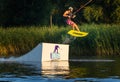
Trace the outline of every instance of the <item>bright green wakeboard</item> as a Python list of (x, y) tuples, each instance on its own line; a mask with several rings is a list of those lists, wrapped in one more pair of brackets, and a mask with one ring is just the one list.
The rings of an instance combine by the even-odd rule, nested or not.
[(72, 35), (70, 36), (79, 37), (84, 37), (88, 35), (88, 33), (87, 32), (83, 32), (74, 30), (70, 30), (69, 32), (68, 30), (68, 34)]

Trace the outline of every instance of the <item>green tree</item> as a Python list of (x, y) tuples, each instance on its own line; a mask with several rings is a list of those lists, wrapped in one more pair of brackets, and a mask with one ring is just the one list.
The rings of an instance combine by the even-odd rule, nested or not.
[(109, 23), (120, 23), (120, 5), (119, 7), (120, 3), (120, 0), (96, 0), (98, 1), (94, 1), (94, 3), (91, 3), (93, 4), (87, 7), (85, 7), (85, 9), (83, 11), (83, 15), (85, 19), (89, 22), (98, 22), (102, 23), (100, 22)]
[(120, 7), (120, 0), (104, 0), (103, 3), (105, 5), (102, 6), (104, 11), (104, 15), (103, 13), (104, 17), (104, 21), (110, 23), (119, 23), (120, 21), (120, 9), (119, 11)]
[[(70, 6), (71, 6), (76, 10), (81, 6), (85, 4), (85, 3), (89, 1), (90, 0), (0, 0), (0, 25), (4, 26), (19, 25), (49, 25), (50, 20), (49, 20), (51, 15), (52, 17), (51, 21), (52, 19), (53, 24), (60, 25), (62, 25), (64, 22), (63, 17), (62, 15), (65, 10)], [(107, 23), (120, 23), (120, 0), (93, 0), (93, 1), (79, 12), (77, 13), (77, 17), (74, 19), (76, 20), (84, 22), (84, 20), (87, 20), (89, 22), (97, 22), (102, 23), (100, 22)]]
[(120, 23), (120, 7), (118, 7), (118, 9), (117, 7), (111, 15), (112, 18), (114, 23)]
[(0, 25), (10, 26), (13, 25), (43, 25), (43, 24), (47, 25), (49, 23), (49, 19), (48, 21), (49, 17), (50, 9), (51, 5), (50, 0), (40, 0), (42, 1), (38, 0), (11, 0), (13, 1), (9, 0), (0, 0), (0, 7), (1, 5), (0, 12)]
[(89, 6), (84, 9), (83, 15), (88, 22), (97, 21), (97, 22), (101, 20), (103, 17), (102, 18), (103, 12), (103, 8), (99, 6), (94, 5), (90, 7), (91, 6)]
[(120, 23), (120, 0), (114, 0), (113, 5), (112, 3), (113, 7), (113, 12), (111, 14), (112, 22), (116, 23)]

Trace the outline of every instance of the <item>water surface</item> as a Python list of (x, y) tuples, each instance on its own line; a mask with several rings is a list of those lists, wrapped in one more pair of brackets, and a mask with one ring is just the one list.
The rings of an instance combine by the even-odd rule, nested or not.
[(29, 62), (16, 62), (6, 61), (8, 62), (2, 61), (0, 63), (0, 82), (41, 82), (62, 82), (120, 82), (120, 62), (119, 57), (115, 57), (117, 58), (92, 58), (94, 59), (90, 58), (72, 59), (69, 60), (71, 61), (61, 61), (43, 62), (42, 63), (38, 62), (33, 62), (27, 61)]

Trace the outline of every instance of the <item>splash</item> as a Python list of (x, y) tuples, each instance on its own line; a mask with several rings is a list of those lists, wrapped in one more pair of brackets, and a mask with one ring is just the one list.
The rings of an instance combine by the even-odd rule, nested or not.
[(76, 40), (76, 37), (66, 35), (62, 43), (65, 44), (69, 44), (75, 40)]

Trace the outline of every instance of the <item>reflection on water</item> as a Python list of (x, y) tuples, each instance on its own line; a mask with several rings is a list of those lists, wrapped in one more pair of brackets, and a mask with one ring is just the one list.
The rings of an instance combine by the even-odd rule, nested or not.
[(119, 59), (112, 61), (114, 60), (107, 60), (101, 61), (103, 60), (97, 61), (93, 59), (93, 60), (88, 61), (90, 60), (77, 62), (75, 60), (74, 62), (70, 62), (70, 75), (69, 73), (70, 78), (77, 78), (75, 77), (82, 78), (86, 78), (84, 77), (93, 78), (100, 78), (115, 77), (120, 78), (120, 68), (119, 70), (120, 66), (120, 62)]
[(47, 75), (68, 75), (69, 73), (69, 65), (68, 61), (52, 61), (50, 62), (42, 62), (41, 71), (42, 69), (41, 73), (43, 73), (41, 74), (45, 76), (45, 75), (49, 76)]
[(1, 62), (0, 65), (0, 77), (7, 77), (9, 76), (14, 77), (29, 76), (37, 75), (41, 75), (45, 77), (50, 77), (57, 76), (55, 77), (60, 76), (64, 76), (69, 74), (69, 65), (68, 61), (59, 61), (43, 62), (39, 63), (41, 62), (10, 62), (6, 61), (8, 62)]
[[(103, 82), (99, 80), (105, 78), (107, 79), (107, 81), (111, 79), (114, 81), (116, 79), (120, 81), (120, 62), (119, 57), (118, 59), (114, 59), (115, 61), (106, 62), (104, 61), (97, 61), (92, 62), (88, 61), (59, 61), (43, 62), (42, 63), (38, 62), (1, 62), (0, 65), (0, 79), (7, 78), (7, 79), (14, 78), (24, 78), (28, 76), (32, 78), (33, 80), (33, 76), (35, 76), (41, 78), (60, 78), (64, 79), (69, 80), (72, 82), (77, 82), (81, 81), (88, 82), (91, 80), (92, 82), (96, 82), (92, 80), (95, 80), (101, 82)], [(74, 81), (72, 80), (73, 78), (74, 80)], [(46, 80), (45, 82), (47, 82)]]

